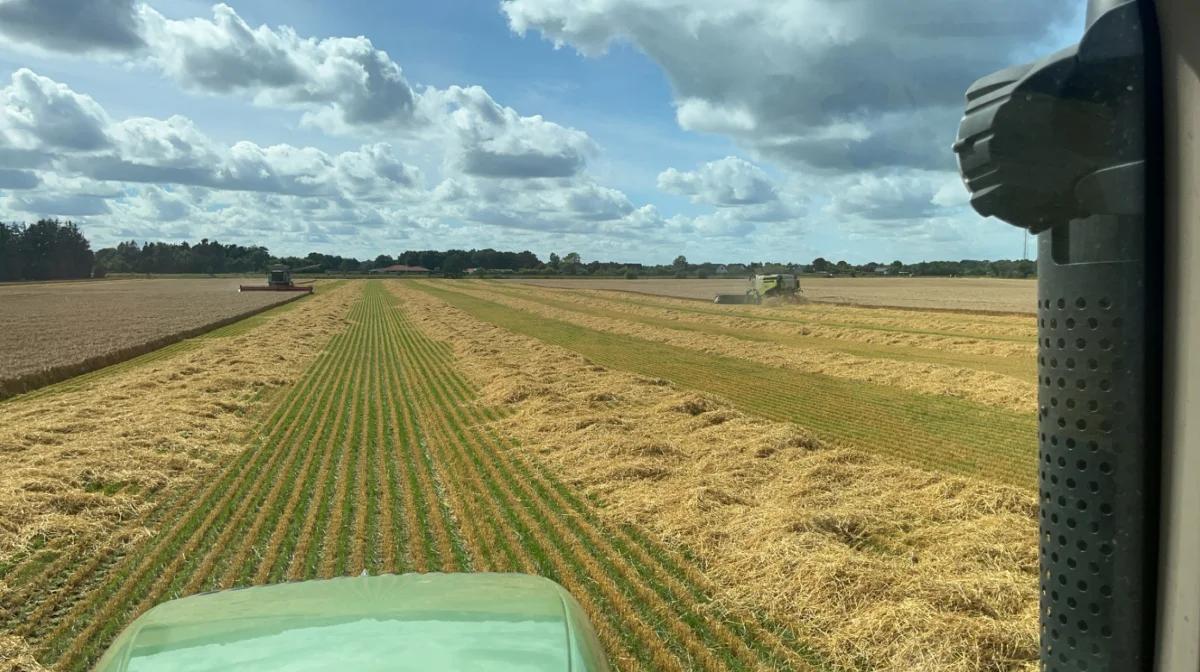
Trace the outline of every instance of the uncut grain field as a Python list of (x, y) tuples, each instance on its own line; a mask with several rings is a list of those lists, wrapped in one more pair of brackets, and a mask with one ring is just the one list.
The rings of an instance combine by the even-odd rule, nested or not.
[(296, 294), (268, 292), (238, 293), (238, 280), (117, 280), (100, 282), (22, 283), (0, 285), (0, 346), (0, 398), (29, 390), (116, 363), (225, 324), (245, 318), (269, 307), (296, 298)]
[(0, 402), (0, 450), (10, 468), (0, 475), (0, 505), (13, 514), (0, 521), (0, 669), (86, 669), (130, 620), (163, 600), (220, 588), (370, 573), (448, 571), (516, 571), (545, 575), (572, 591), (589, 615), (618, 670), (1033, 670), (1037, 657), (1035, 444), (1032, 371), (1035, 329), (1031, 317), (809, 305), (783, 308), (711, 305), (663, 297), (532, 287), (477, 281), (373, 280), (323, 284), (315, 295), (100, 371)]

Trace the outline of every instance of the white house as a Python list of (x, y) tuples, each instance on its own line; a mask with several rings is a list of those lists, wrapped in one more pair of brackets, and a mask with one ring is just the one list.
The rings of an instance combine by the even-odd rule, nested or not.
[(722, 264), (723, 265), (717, 265), (714, 271), (716, 275), (724, 275), (729, 273), (727, 266)]

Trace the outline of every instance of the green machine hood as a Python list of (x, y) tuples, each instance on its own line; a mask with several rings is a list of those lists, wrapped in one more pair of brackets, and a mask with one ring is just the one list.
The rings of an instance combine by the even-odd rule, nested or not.
[(192, 596), (160, 604), (129, 624), (96, 666), (97, 672), (149, 672), (363, 670), (456, 670), (550, 672), (605, 672), (609, 669), (593, 629), (575, 599), (554, 581), (532, 575), (483, 573), (465, 574), (434, 573), (370, 576), (267, 585)]

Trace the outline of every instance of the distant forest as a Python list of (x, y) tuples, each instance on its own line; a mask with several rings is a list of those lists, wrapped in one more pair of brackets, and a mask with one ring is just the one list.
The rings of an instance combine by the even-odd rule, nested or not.
[(99, 278), (110, 274), (184, 274), (263, 273), (270, 264), (281, 264), (310, 273), (356, 274), (397, 264), (422, 267), (446, 276), (478, 275), (652, 277), (743, 277), (754, 273), (803, 272), (843, 275), (899, 275), (1027, 278), (1036, 275), (1036, 263), (1029, 260), (982, 260), (936, 261), (907, 264), (897, 260), (887, 264), (875, 262), (857, 265), (818, 258), (809, 263), (781, 262), (691, 263), (681, 254), (669, 264), (653, 265), (607, 261), (584, 262), (579, 253), (551, 254), (545, 262), (531, 251), (507, 252), (490, 249), (406, 251), (394, 256), (384, 254), (365, 260), (313, 252), (303, 257), (274, 257), (266, 247), (225, 244), (204, 239), (195, 244), (129, 241), (94, 252), (76, 224), (46, 218), (30, 225), (0, 223), (0, 281)]

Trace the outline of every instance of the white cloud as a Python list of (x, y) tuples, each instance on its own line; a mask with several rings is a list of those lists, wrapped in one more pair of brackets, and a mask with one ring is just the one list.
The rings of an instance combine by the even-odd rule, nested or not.
[(565, 177), (578, 173), (599, 150), (586, 133), (550, 122), (539, 116), (522, 116), (511, 108), (500, 105), (480, 86), (414, 89), (404, 77), (401, 67), (366, 38), (303, 38), (290, 28), (252, 27), (227, 5), (214, 5), (212, 19), (171, 20), (144, 4), (139, 11), (151, 61), (186, 88), (212, 94), (248, 93), (258, 106), (302, 110), (301, 122), (333, 134), (379, 136), (383, 133), (424, 143), (445, 142), (449, 168), (475, 176), (505, 178)]
[(44, 151), (65, 150), (85, 152), (104, 149), (112, 143), (105, 131), (110, 122), (103, 109), (89, 97), (76, 94), (66, 86), (22, 68), (12, 74), (10, 85), (0, 90), (0, 146), (20, 150)]
[[(248, 141), (222, 145), (185, 117), (112, 119), (93, 99), (24, 69), (0, 93), (0, 100), (10, 101), (0, 118), (0, 137), (21, 150), (43, 152), (48, 164), (38, 169), (0, 173), (1, 188), (33, 187), (0, 197), (0, 219), (48, 216), (79, 218), (108, 241), (157, 229), (167, 236), (199, 235), (251, 242), (291, 245), (367, 244), (371, 241), (422, 241), (430, 247), (444, 247), (450, 239), (469, 247), (486, 238), (507, 249), (512, 241), (497, 234), (546, 236), (585, 235), (625, 240), (649, 239), (665, 230), (657, 208), (635, 206), (622, 192), (599, 185), (581, 172), (583, 160), (597, 149), (585, 135), (497, 105), (480, 89), (451, 89), (446, 104), (455, 107), (445, 118), (460, 139), (442, 181), (429, 191), (422, 171), (400, 159), (395, 146), (379, 142), (338, 154), (284, 144), (264, 146)], [(471, 152), (519, 158), (525, 162), (519, 170), (479, 171)], [(86, 135), (66, 133), (58, 118), (78, 121)], [(448, 227), (446, 221), (468, 225)]]
[(548, 178), (569, 177), (582, 171), (588, 159), (598, 153), (599, 148), (585, 133), (544, 120), (541, 116), (522, 117), (513, 109), (499, 105), (482, 88), (453, 86), (443, 91), (430, 89), (422, 96), (421, 108), (427, 118), (438, 121), (456, 139), (447, 157), (449, 168), (473, 176), (503, 178)]
[(249, 92), (260, 106), (307, 109), (305, 120), (315, 125), (339, 130), (366, 127), (398, 129), (413, 124), (414, 93), (398, 65), (365, 37), (317, 39), (299, 37), (291, 28), (250, 27), (233, 9), (223, 3), (213, 6), (213, 19), (170, 20), (146, 4), (138, 8), (150, 57), (163, 71), (189, 89), (216, 94)]
[(943, 213), (946, 208), (951, 208), (964, 204), (966, 199), (954, 200), (950, 195), (950, 183), (957, 183), (958, 189), (963, 190), (961, 182), (955, 174), (929, 171), (899, 171), (883, 174), (866, 173), (833, 182), (830, 203), (822, 209), (827, 215), (851, 215), (870, 220), (919, 220)]
[(778, 200), (779, 196), (772, 181), (762, 169), (740, 158), (730, 156), (723, 159), (706, 163), (694, 171), (682, 172), (672, 167), (658, 175), (657, 185), (659, 189), (671, 193), (690, 196), (693, 202), (721, 206), (733, 206), (756, 205)]
[(849, 171), (892, 165), (925, 168), (954, 167), (949, 149), (966, 87), (979, 77), (1008, 65), (1017, 48), (1046, 37), (1057, 25), (1073, 17), (1075, 0), (1022, 0), (964, 5), (960, 0), (746, 0), (734, 3), (718, 0), (505, 0), (500, 4), (512, 30), (521, 35), (534, 30), (559, 47), (568, 45), (587, 57), (600, 57), (615, 43), (630, 43), (659, 65), (673, 88), (678, 125), (690, 131), (727, 134), (754, 155), (790, 166)]
[(21, 45), (72, 53), (95, 51), (127, 52), (144, 46), (134, 10), (134, 0), (0, 0), (0, 43), (7, 41)]

